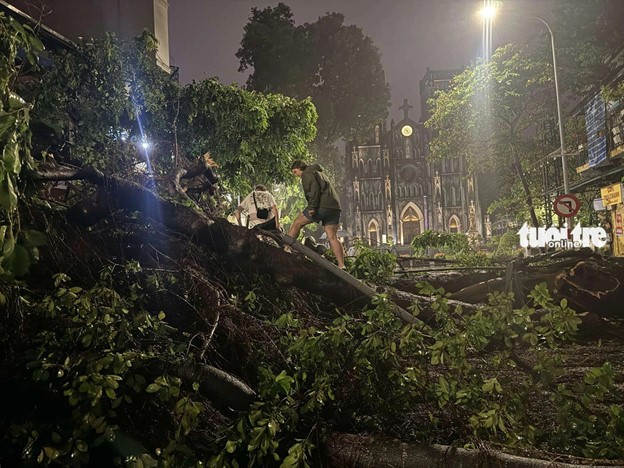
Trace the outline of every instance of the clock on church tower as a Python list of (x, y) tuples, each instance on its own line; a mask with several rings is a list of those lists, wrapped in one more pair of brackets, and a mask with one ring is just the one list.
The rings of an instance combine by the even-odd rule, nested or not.
[(403, 136), (408, 137), (412, 135), (413, 131), (412, 127), (409, 125), (405, 125), (401, 128), (401, 132)]

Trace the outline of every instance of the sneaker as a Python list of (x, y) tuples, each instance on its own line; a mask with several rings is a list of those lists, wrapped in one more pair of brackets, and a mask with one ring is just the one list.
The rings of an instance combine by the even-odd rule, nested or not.
[(316, 251), (317, 245), (316, 240), (312, 237), (306, 237), (304, 240), (303, 244), (307, 247), (311, 249)]
[(321, 244), (317, 244), (314, 250), (315, 250), (317, 254), (322, 255), (320, 256), (324, 255), (328, 248)]

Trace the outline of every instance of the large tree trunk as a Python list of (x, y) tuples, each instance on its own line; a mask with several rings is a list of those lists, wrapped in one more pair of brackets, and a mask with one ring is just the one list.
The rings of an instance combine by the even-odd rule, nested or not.
[(495, 467), (508, 468), (578, 468), (582, 466), (604, 468), (618, 466), (614, 463), (610, 465), (608, 461), (603, 464), (585, 463), (581, 460), (570, 457), (568, 462), (561, 461), (562, 457), (558, 456), (554, 459), (544, 459), (513, 455), (489, 448), (478, 450), (468, 450), (450, 446), (407, 443), (381, 435), (355, 435), (332, 432), (323, 439), (323, 447), (329, 466), (340, 468), (380, 468), (384, 467), (423, 468), (445, 468), (449, 467), (460, 468)]

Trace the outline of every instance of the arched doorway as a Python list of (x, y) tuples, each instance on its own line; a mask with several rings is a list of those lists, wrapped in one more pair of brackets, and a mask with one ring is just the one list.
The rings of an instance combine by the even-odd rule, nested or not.
[(401, 233), (401, 243), (404, 245), (409, 245), (414, 237), (422, 232), (424, 228), (423, 216), (421, 211), (414, 203), (410, 202), (404, 208), (401, 214), (400, 223)]
[(380, 242), (380, 237), (379, 226), (378, 222), (374, 219), (369, 222), (368, 229), (368, 237), (370, 246), (378, 246)]
[(450, 233), (457, 233), (461, 232), (460, 227), (460, 223), (458, 218), (456, 215), (452, 215), (448, 222), (449, 230)]

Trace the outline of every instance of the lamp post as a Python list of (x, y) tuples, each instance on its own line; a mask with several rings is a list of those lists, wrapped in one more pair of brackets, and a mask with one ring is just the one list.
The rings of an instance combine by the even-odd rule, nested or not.
[[(567, 161), (565, 152), (564, 137), (564, 131), (562, 119), (557, 69), (554, 36), (552, 29), (546, 20), (536, 15), (530, 14), (529, 16), (538, 20), (545, 25), (549, 33), (551, 40), (551, 45), (554, 77), (556, 100), (559, 131), (560, 143), (560, 154), (562, 167), (563, 177), (564, 193), (569, 193), (569, 187)], [(492, 3), (486, 0), (486, 6), (481, 10), (480, 14), (483, 19), (490, 22), (496, 15), (497, 9)]]
[(552, 30), (548, 23), (542, 18), (536, 15), (531, 15), (545, 25), (550, 35), (551, 41), (554, 77), (556, 98), (560, 143), (560, 152), (563, 175), (564, 193), (569, 194), (569, 187), (567, 165), (567, 161), (564, 146), (564, 130), (562, 120), (559, 88), (557, 70), (554, 35)]

